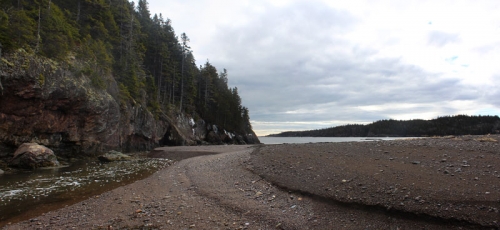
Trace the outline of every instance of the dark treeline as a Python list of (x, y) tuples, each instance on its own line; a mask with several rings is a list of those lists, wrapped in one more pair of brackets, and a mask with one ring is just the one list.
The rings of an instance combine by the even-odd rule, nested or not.
[(168, 114), (185, 113), (195, 117), (199, 116), (208, 122), (217, 124), (230, 131), (241, 132), (251, 129), (249, 121), (248, 109), (242, 106), (237, 88), (228, 88), (228, 73), (225, 69), (219, 72), (208, 60), (203, 66), (197, 66), (189, 44), (190, 38), (183, 32), (179, 38), (174, 31), (171, 21), (162, 15), (151, 15), (146, 0), (139, 0), (137, 5), (126, 0), (3, 0), (0, 4), (0, 51), (5, 52), (14, 52), (21, 48), (30, 53), (47, 57), (66, 65), (78, 75), (87, 75), (95, 87), (105, 89), (109, 87), (110, 78), (114, 78), (118, 84), (120, 98), (123, 103), (132, 102), (144, 104), (155, 115), (163, 112)]
[(377, 121), (367, 125), (351, 124), (340, 126), (316, 130), (302, 131), (292, 131), (275, 134), (269, 136), (288, 137), (383, 137), (387, 136), (396, 137), (413, 137), (434, 136), (457, 135), (474, 135), (495, 134), (500, 132), (500, 118), (497, 116), (477, 116), (458, 115), (454, 116), (445, 116), (430, 120), (424, 120), (418, 119), (405, 121), (392, 119)]

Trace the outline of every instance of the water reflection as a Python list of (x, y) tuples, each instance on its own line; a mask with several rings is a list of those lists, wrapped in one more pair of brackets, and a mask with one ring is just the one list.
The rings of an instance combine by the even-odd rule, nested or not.
[(112, 189), (145, 177), (160, 169), (164, 168), (172, 163), (170, 160), (158, 158), (157, 159), (145, 158), (141, 158), (128, 161), (123, 161), (106, 163), (102, 163), (98, 161), (81, 161), (65, 167), (46, 169), (39, 169), (11, 175), (3, 175), (0, 179), (0, 215), (0, 227), (11, 221), (16, 221), (32, 217), (65, 204), (77, 202), (89, 197)]

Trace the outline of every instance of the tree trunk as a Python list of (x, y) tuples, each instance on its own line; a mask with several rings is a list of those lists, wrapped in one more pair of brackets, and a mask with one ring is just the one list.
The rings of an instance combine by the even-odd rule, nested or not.
[(198, 92), (197, 96), (198, 102), (195, 104), (198, 104), (201, 99), (201, 90), (202, 84), (201, 86), (202, 81), (201, 83), (202, 77), (202, 67), (200, 64), (200, 71), (198, 77), (198, 85), (197, 83), (198, 88)]
[(78, 1), (77, 12), (77, 16), (76, 21), (78, 22), (80, 17), (80, 13), (81, 7), (80, 3), (81, 1), (80, 0)]
[(35, 53), (38, 53), (39, 49), (40, 42), (40, 38), (41, 22), (41, 6), (39, 6), (38, 18), (38, 22), (37, 37), (37, 41), (35, 49)]
[(130, 23), (129, 37), (129, 40), (126, 49), (126, 55), (127, 57), (125, 59), (125, 70), (128, 70), (128, 58), (131, 54), (132, 47), (133, 41), (133, 22), (134, 18), (132, 13)]
[(205, 106), (207, 106), (208, 94), (208, 87), (209, 75), (208, 75), (206, 80), (205, 83), (206, 83), (205, 86)]
[(161, 87), (162, 81), (161, 83), (162, 73), (162, 67), (163, 61), (162, 63), (162, 58), (160, 58), (160, 70), (158, 78), (158, 86), (157, 99), (158, 103), (162, 104), (160, 103), (160, 97), (161, 91), (162, 85)]
[(174, 65), (174, 71), (172, 75), (172, 83), (171, 98), (171, 103), (173, 107), (175, 104), (175, 97), (174, 99), (175, 95), (174, 93), (175, 91), (175, 75), (176, 69)]
[(182, 68), (181, 71), (181, 86), (180, 103), (180, 107), (179, 112), (183, 113), (182, 112), (183, 96), (183, 92), (184, 86), (183, 88), (184, 70), (184, 59), (185, 55), (184, 52), (185, 52), (183, 48), (182, 56), (183, 55), (181, 67)]

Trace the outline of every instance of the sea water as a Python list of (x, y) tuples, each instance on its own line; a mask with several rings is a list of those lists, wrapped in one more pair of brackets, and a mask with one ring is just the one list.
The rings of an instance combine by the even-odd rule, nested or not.
[(264, 144), (282, 144), (286, 143), (291, 144), (296, 143), (294, 144), (303, 143), (309, 143), (332, 142), (350, 142), (373, 141), (381, 141), (401, 139), (407, 139), (411, 137), (270, 137), (264, 136), (266, 137), (259, 137), (260, 142)]

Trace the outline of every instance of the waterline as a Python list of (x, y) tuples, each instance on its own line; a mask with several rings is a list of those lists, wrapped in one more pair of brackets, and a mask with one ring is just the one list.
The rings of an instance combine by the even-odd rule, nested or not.
[(295, 144), (302, 143), (310, 143), (331, 142), (351, 142), (374, 141), (382, 141), (402, 139), (408, 139), (412, 137), (259, 137), (260, 142), (264, 144), (279, 144), (290, 143), (288, 144), (297, 143)]
[(91, 196), (100, 194), (104, 192), (146, 177), (159, 170), (172, 164), (170, 160), (162, 159), (138, 158), (130, 161), (122, 161), (106, 163), (102, 163), (96, 160), (77, 162), (67, 167), (44, 169), (40, 169), (12, 174), (2, 175), (2, 180), (0, 180), (0, 214), (0, 228), (10, 222), (15, 222), (28, 219), (54, 209), (83, 200)]

